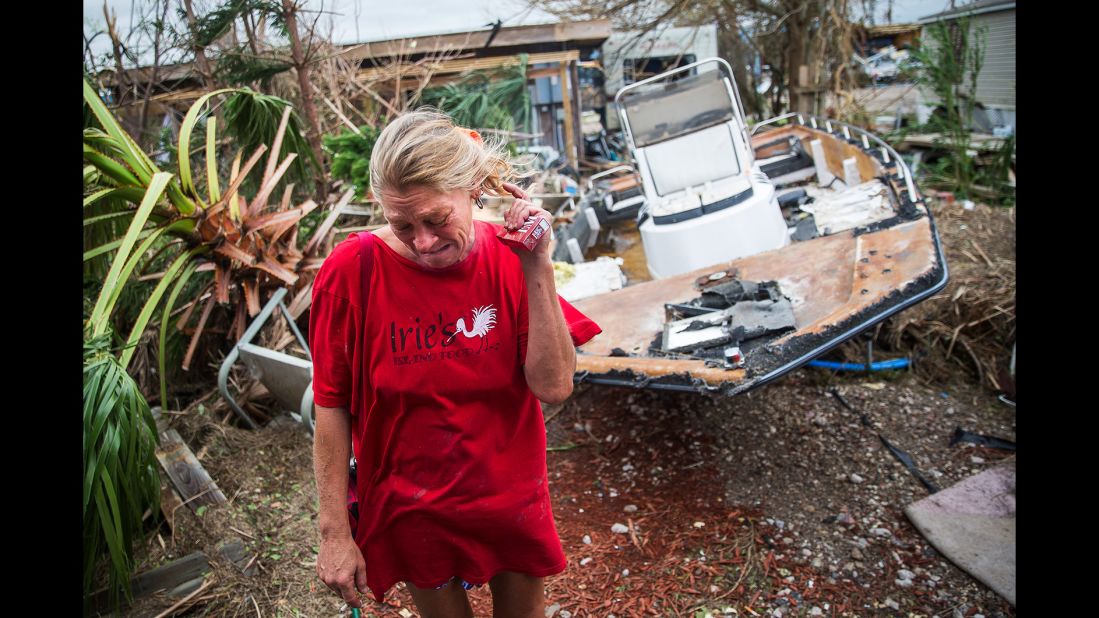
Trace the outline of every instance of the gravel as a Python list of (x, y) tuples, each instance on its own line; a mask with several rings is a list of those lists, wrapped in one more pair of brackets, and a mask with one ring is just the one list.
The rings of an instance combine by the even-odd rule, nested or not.
[[(874, 615), (878, 610), (947, 618), (960, 603), (989, 615), (1014, 616), (1011, 605), (936, 552), (903, 514), (904, 507), (928, 495), (926, 489), (882, 444), (879, 434), (910, 457), (920, 471), (942, 489), (1003, 461), (1014, 454), (966, 443), (948, 446), (955, 427), (1016, 442), (1015, 411), (986, 391), (966, 383), (926, 386), (909, 374), (894, 378), (835, 375), (802, 368), (758, 390), (731, 398), (581, 385), (559, 416), (559, 434), (549, 427), (549, 444), (576, 441), (573, 424), (587, 427), (602, 446), (610, 434), (617, 438), (589, 472), (599, 481), (590, 494), (615, 488), (619, 498), (599, 498), (620, 513), (645, 513), (637, 532), (644, 539), (646, 527), (682, 526), (702, 533), (717, 524), (708, 520), (668, 521), (646, 504), (646, 493), (672, 486), (699, 485), (700, 504), (763, 508), (775, 554), (819, 572), (817, 586), (851, 585), (869, 591), (868, 598), (893, 599), (901, 609), (848, 608), (852, 615)], [(778, 606), (776, 598), (752, 607), (765, 616)], [(833, 387), (857, 412), (844, 409), (829, 392)], [(807, 615), (810, 605), (787, 608), (790, 615)], [(629, 527), (617, 522), (611, 531), (625, 535)], [(643, 565), (628, 564), (631, 574), (642, 575)], [(629, 538), (615, 542), (630, 550)], [(819, 607), (825, 616), (836, 609)], [(871, 426), (860, 423), (864, 414)], [(716, 602), (706, 610), (716, 613)], [(634, 469), (622, 471), (628, 461)]]

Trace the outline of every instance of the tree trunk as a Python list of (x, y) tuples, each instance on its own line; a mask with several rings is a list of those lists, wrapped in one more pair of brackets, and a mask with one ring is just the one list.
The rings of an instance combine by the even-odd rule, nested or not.
[(787, 79), (787, 89), (789, 93), (789, 110), (804, 113), (810, 113), (810, 102), (802, 90), (808, 85), (802, 83), (800, 67), (806, 63), (806, 39), (808, 35), (804, 11), (796, 11), (786, 20), (787, 32), (787, 51), (785, 59), (785, 72)]
[(316, 180), (317, 192), (322, 203), (327, 197), (327, 184), (324, 177), (324, 161), (321, 146), (318, 116), (313, 100), (313, 90), (309, 76), (309, 69), (303, 50), (297, 25), (296, 14), (297, 9), (292, 0), (282, 0), (283, 11), (291, 45), (292, 59), (298, 79), (301, 92), (302, 106), (308, 125), (307, 137), (319, 168)]
[[(162, 4), (162, 10), (158, 17), (157, 25), (154, 25), (155, 31), (153, 45), (153, 63), (150, 77), (146, 84), (143, 101), (140, 112), (138, 122), (140, 129), (138, 136), (138, 144), (144, 143), (147, 119), (152, 95), (158, 80), (162, 52), (161, 45), (163, 30), (162, 26), (167, 23), (167, 15), (169, 8), (169, 0), (159, 0)], [(153, 150), (158, 145), (154, 137)]]
[(113, 56), (115, 62), (116, 78), (116, 85), (118, 89), (118, 100), (113, 103), (120, 106), (128, 94), (129, 87), (122, 61), (123, 56), (121, 42), (116, 27), (116, 17), (112, 17), (105, 0), (103, 10), (106, 22), (108, 35), (111, 41)]
[(730, 63), (733, 71), (733, 76), (741, 96), (745, 109), (741, 110), (747, 115), (753, 114), (763, 119), (763, 110), (756, 89), (755, 81), (751, 77), (750, 71), (745, 68), (746, 60), (753, 59), (756, 51), (748, 48), (740, 38), (740, 31), (737, 18), (737, 6), (728, 0), (724, 0), (716, 9), (718, 28), (718, 45), (719, 55), (725, 58), (740, 59)]
[[(212, 72), (208, 61), (205, 54), (205, 48), (196, 43), (192, 46), (195, 56), (195, 63), (204, 88), (208, 90), (214, 87)], [(183, 0), (189, 28), (193, 37), (196, 33), (197, 29), (197, 21), (192, 6), (192, 0)]]

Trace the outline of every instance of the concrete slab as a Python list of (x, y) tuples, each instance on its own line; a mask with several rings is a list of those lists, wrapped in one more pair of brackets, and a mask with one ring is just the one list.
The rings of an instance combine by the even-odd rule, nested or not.
[(917, 528), (938, 551), (1015, 606), (1016, 544), (1015, 457), (1000, 465), (965, 479), (946, 489), (907, 506), (904, 512)]

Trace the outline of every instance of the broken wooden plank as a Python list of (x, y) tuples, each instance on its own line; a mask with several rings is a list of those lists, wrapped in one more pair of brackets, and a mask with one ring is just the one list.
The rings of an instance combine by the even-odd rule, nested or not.
[(303, 254), (308, 255), (312, 253), (314, 249), (319, 243), (324, 242), (326, 237), (340, 215), (342, 215), (344, 207), (348, 205), (354, 195), (354, 186), (347, 189), (322, 223), (309, 242), (303, 250)]
[(702, 380), (711, 386), (727, 383), (735, 383), (743, 380), (746, 375), (745, 369), (729, 369), (710, 367), (702, 360), (688, 360), (652, 357), (616, 357), (577, 354), (577, 372), (587, 371), (597, 375), (605, 374), (615, 371), (630, 371), (637, 375), (642, 375), (655, 378), (665, 376), (685, 375)]
[(160, 471), (161, 483), (161, 492), (160, 509), (165, 519), (168, 523), (170, 532), (174, 535), (174, 519), (173, 514), (177, 511), (179, 506), (182, 506), (182, 501), (178, 494), (173, 488), (170, 481), (166, 478), (163, 470)]
[[(134, 601), (160, 591), (167, 591), (170, 596), (177, 597), (185, 595), (199, 587), (206, 574), (210, 572), (208, 557), (200, 550), (131, 578), (131, 587)], [(105, 611), (110, 597), (105, 588), (96, 592), (88, 601), (88, 610), (92, 613)]]
[[(911, 134), (906, 136), (898, 146), (898, 150), (906, 150), (910, 148), (924, 148), (928, 149), (939, 148), (949, 148), (949, 136), (939, 133), (927, 133), (925, 134)], [(980, 152), (994, 152), (1002, 148), (1005, 140), (989, 134), (970, 133), (969, 148)]]
[(201, 506), (221, 504), (228, 501), (175, 429), (169, 429), (161, 433), (161, 444), (156, 453), (157, 459), (180, 495), (193, 512)]
[(256, 567), (243, 543), (238, 539), (232, 539), (218, 544), (217, 550), (220, 556), (230, 562), (246, 576), (250, 576), (254, 575), (256, 571)]
[[(187, 596), (156, 616), (155, 618), (166, 618), (171, 615), (180, 610), (186, 605), (190, 603), (202, 592), (211, 586), (216, 580), (212, 577), (211, 580), (206, 582), (196, 589), (191, 592)], [(200, 599), (204, 597), (199, 597)]]
[(210, 570), (208, 557), (201, 551), (197, 551), (183, 557), (141, 574), (132, 580), (133, 590), (135, 599), (162, 590), (172, 590), (196, 578), (200, 578)]

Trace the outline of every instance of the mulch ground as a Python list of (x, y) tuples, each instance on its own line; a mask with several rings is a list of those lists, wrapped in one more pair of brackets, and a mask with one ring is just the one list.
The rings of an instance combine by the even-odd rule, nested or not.
[[(949, 397), (909, 375), (887, 380), (834, 376), (815, 370), (800, 370), (774, 384), (735, 399), (584, 386), (562, 407), (547, 409), (548, 465), (556, 524), (570, 564), (564, 573), (546, 579), (546, 605), (559, 616), (750, 616), (765, 615), (890, 616), (1015, 615), (1010, 605), (936, 553), (903, 516), (902, 507), (927, 493), (880, 445), (875, 434), (828, 397), (828, 389), (839, 388), (848, 402), (871, 417), (877, 429), (911, 454), (922, 471), (944, 487), (1011, 455), (991, 448), (946, 446), (955, 422), (969, 430), (1014, 440), (1014, 411), (979, 389), (952, 388)], [(176, 614), (200, 616), (348, 616), (343, 603), (323, 587), (314, 573), (317, 544), (315, 487), (311, 467), (311, 439), (301, 426), (283, 425), (254, 431), (222, 426), (207, 415), (194, 412), (173, 422), (231, 501), (196, 518), (185, 506), (177, 513), (174, 536), (163, 526), (142, 551), (140, 572), (199, 549), (211, 557), (213, 583)], [(399, 585), (389, 591), (383, 604), (368, 602), (365, 616), (415, 616), (409, 593)], [(219, 543), (235, 539), (244, 543), (255, 572), (249, 577), (216, 553)], [(156, 615), (180, 600), (163, 594), (140, 601), (127, 615)], [(469, 591), (476, 616), (492, 615), (488, 588)], [(895, 582), (899, 568), (916, 572), (916, 585), (904, 588)], [(852, 471), (868, 480), (861, 486), (845, 480)], [(887, 539), (869, 534), (874, 527), (893, 531)], [(627, 531), (611, 532), (616, 523)]]

